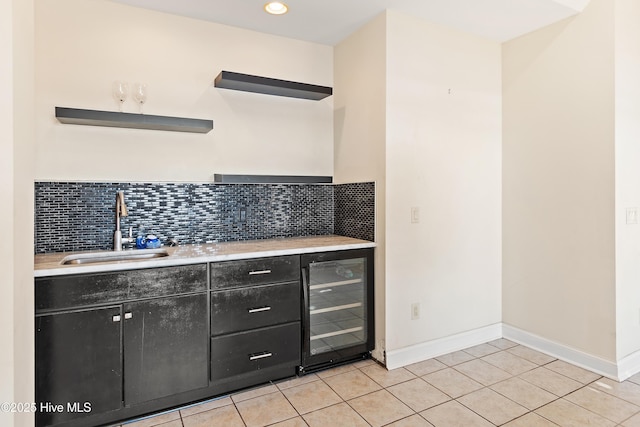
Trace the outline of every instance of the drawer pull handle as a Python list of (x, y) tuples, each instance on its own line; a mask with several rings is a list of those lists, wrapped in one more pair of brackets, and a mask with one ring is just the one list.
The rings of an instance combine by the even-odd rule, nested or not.
[(251, 355), (250, 356), (249, 360), (252, 361), (270, 357), (272, 357), (272, 353), (268, 352), (267, 352), (259, 354)]
[(127, 312), (124, 314), (124, 318), (127, 319), (131, 319), (133, 316), (131, 312)]
[(266, 307), (258, 308), (249, 309), (248, 312), (251, 313), (255, 313), (267, 311), (271, 310), (271, 307), (269, 306)]
[(251, 271), (250, 270), (249, 275), (257, 275), (270, 274), (272, 271), (269, 269), (265, 270)]
[(112, 320), (115, 324), (115, 322), (120, 322), (121, 318), (121, 316), (119, 315), (115, 315), (113, 317), (112, 315)]

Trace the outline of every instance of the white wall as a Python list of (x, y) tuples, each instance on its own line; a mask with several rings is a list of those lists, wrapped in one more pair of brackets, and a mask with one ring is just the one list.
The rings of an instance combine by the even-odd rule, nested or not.
[[(502, 46), (388, 10), (334, 48), (93, 0), (38, 0), (36, 7), (36, 112), (32, 127), (28, 103), (21, 105), (6, 97), (0, 100), (2, 143), (1, 195), (16, 212), (33, 212), (29, 157), (36, 157), (36, 180), (210, 181), (213, 173), (245, 173), (335, 175), (336, 182), (377, 181), (376, 356), (382, 360), (382, 349), (397, 351), (500, 322), (607, 360), (618, 360), (640, 349), (640, 296), (637, 288), (640, 227), (624, 225), (625, 207), (640, 207), (637, 137), (638, 91), (638, 7), (633, 0), (616, 0), (614, 45), (614, 5), (607, 0), (593, 0), (581, 15), (514, 40)], [(3, 285), (16, 302), (0, 308), (1, 317), (16, 327), (16, 351), (0, 353), (1, 397), (29, 396), (32, 380), (30, 252), (33, 218), (17, 217), (5, 208), (0, 221), (13, 225), (20, 238), (13, 238), (0, 267), (9, 267), (11, 282)], [(54, 106), (117, 110), (109, 90), (115, 79), (146, 82), (149, 88), (148, 114), (213, 118), (215, 129), (207, 135), (62, 125), (53, 118)], [(332, 86), (336, 95), (320, 102), (306, 101), (215, 89), (212, 80), (221, 69)], [(21, 75), (13, 78), (2, 70), (0, 85), (28, 97), (29, 63), (22, 58), (12, 62), (11, 5), (2, 4), (0, 56)], [(20, 28), (20, 53), (28, 52), (29, 25)], [(410, 306), (421, 303), (421, 319), (410, 321)], [(420, 224), (410, 224), (410, 207), (420, 207)], [(13, 389), (11, 372), (30, 376)], [(13, 0), (24, 18), (31, 2)], [(28, 128), (36, 128), (36, 154), (29, 143)], [(13, 341), (12, 331), (3, 329), (1, 340)], [(137, 112), (130, 99), (124, 111)]]
[[(14, 373), (14, 308), (13, 304), (14, 286), (14, 264), (13, 247), (15, 239), (13, 231), (14, 221), (14, 173), (13, 90), (13, 1), (2, 1), (0, 5), (0, 91), (3, 95), (0, 99), (0, 198), (3, 202), (3, 209), (0, 209), (0, 223), (4, 224), (5, 234), (5, 241), (0, 246), (0, 269), (3, 273), (0, 279), (0, 291), (4, 296), (0, 301), (0, 338), (0, 342), (5, 343), (0, 349), (0, 402), (10, 402), (15, 401), (14, 387), (15, 380)], [(9, 426), (13, 424), (13, 414), (0, 411), (0, 424)]]
[[(33, 0), (16, 0), (0, 2), (0, 91), (3, 95), (0, 99), (0, 198), (4, 205), (0, 212), (0, 223), (3, 229), (0, 250), (1, 291), (0, 308), (0, 340), (3, 344), (0, 353), (0, 402), (34, 402), (33, 319), (33, 170), (32, 166), (34, 141), (33, 128)], [(0, 424), (8, 426), (33, 426), (33, 414), (26, 413), (16, 414), (0, 411)]]
[[(501, 120), (500, 45), (444, 28), (388, 10), (335, 48), (335, 177), (339, 182), (375, 179), (377, 196), (376, 320), (378, 359), (380, 350), (402, 352), (405, 348), (498, 323), (501, 319), (501, 235), (500, 220)], [(422, 304), (421, 320), (410, 320), (410, 307), (415, 301)], [(411, 206), (421, 206), (421, 223), (410, 224)]]
[(640, 208), (640, 44), (640, 3), (635, 0), (616, 0), (615, 5), (615, 173), (616, 199), (615, 207), (616, 241), (616, 324), (617, 348), (616, 352), (618, 361), (640, 350), (640, 250), (640, 224), (626, 224), (626, 208)]
[[(387, 24), (386, 230), (387, 351), (396, 350), (501, 322), (501, 52), (499, 44), (442, 27), (389, 10)], [(421, 303), (421, 319), (411, 320), (411, 303)], [(411, 223), (411, 207), (420, 207), (420, 223)]]
[(503, 319), (506, 324), (566, 347), (610, 361), (615, 361), (615, 327), (614, 128), (614, 9), (610, 0), (593, 0), (580, 15), (503, 44)]
[[(333, 175), (333, 97), (317, 102), (219, 89), (213, 88), (213, 80), (221, 70), (231, 71), (329, 86), (333, 85), (333, 47), (294, 40), (127, 6), (103, 0), (38, 0), (36, 7), (37, 80), (36, 90), (37, 180), (209, 181), (215, 173), (318, 175)], [(205, 135), (170, 132), (62, 125), (54, 117), (54, 106), (117, 111), (117, 105), (111, 94), (111, 84), (116, 80), (147, 83), (149, 93), (144, 112), (150, 114), (214, 119), (214, 130)], [(138, 112), (131, 98), (125, 102), (125, 112)]]
[(335, 47), (334, 60), (334, 125), (334, 178), (336, 183), (376, 181), (376, 221), (375, 236), (377, 244), (375, 262), (375, 306), (376, 350), (373, 355), (379, 360), (383, 360), (385, 329), (385, 132), (386, 125), (385, 108), (386, 44), (386, 15), (384, 12)]

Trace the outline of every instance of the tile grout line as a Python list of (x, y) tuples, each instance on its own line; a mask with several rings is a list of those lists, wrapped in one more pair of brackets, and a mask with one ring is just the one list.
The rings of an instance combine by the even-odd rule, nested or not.
[[(577, 403), (571, 401), (565, 398), (570, 395), (589, 386), (595, 382), (601, 380), (603, 377), (594, 380), (586, 384), (582, 383), (576, 379), (565, 375), (547, 368), (545, 368), (564, 377), (582, 384), (580, 387), (576, 389), (559, 396), (520, 377), (524, 373), (529, 372), (538, 368), (543, 367), (558, 360), (556, 359), (517, 375), (513, 375), (508, 379), (486, 386), (483, 385), (483, 388), (479, 389), (452, 399), (478, 415), (484, 419), (487, 419), (480, 414), (468, 407), (463, 403), (458, 401), (458, 399), (483, 389), (488, 389), (497, 393), (520, 406), (524, 406), (498, 391), (491, 389), (491, 386), (495, 385), (513, 378), (517, 378), (556, 396), (556, 398), (534, 409), (525, 408), (527, 412), (502, 424), (503, 425), (523, 417), (531, 413), (533, 413), (553, 423), (554, 422), (538, 412), (539, 409), (549, 405), (560, 400), (564, 400), (569, 403), (574, 405), (588, 412), (611, 422), (616, 423), (616, 421), (596, 412)], [(617, 398), (625, 402), (636, 405), (632, 402), (609, 393), (605, 391), (604, 392), (610, 396)], [(622, 423), (639, 414), (640, 410), (639, 410), (628, 418), (622, 421)], [(433, 407), (436, 407), (448, 402), (444, 402)], [(431, 385), (435, 387), (432, 383)]]
[[(335, 405), (330, 406), (335, 406), (344, 403), (360, 417), (367, 425), (371, 426), (371, 425), (348, 401), (364, 396), (368, 395), (381, 390), (377, 390), (360, 395), (348, 400), (345, 399), (334, 389), (325, 380), (325, 378), (320, 377), (318, 378), (326, 384), (331, 390), (339, 396), (342, 401)], [(377, 385), (384, 389), (384, 387), (376, 382), (363, 372), (361, 370), (359, 367), (354, 367), (354, 369), (326, 378), (330, 378), (333, 377), (354, 371), (358, 371), (370, 379)]]
[[(358, 396), (356, 396), (348, 400), (341, 397), (336, 390), (331, 387), (331, 385), (326, 382), (324, 378), (319, 377), (319, 379), (325, 383), (342, 401), (334, 405), (330, 405), (329, 407), (338, 405), (342, 403), (346, 404), (365, 422), (370, 426), (372, 425), (348, 402), (378, 392), (382, 390), (388, 391), (387, 388), (377, 382), (363, 371), (361, 367), (354, 367), (354, 369), (325, 378), (329, 378), (345, 374), (354, 371), (358, 371), (372, 381), (381, 388), (381, 389), (368, 392)], [(412, 408), (410, 408), (414, 413), (408, 416), (412, 416), (417, 414)], [(371, 366), (374, 364), (370, 364), (363, 367)], [(381, 363), (380, 366), (385, 367)], [(407, 406), (403, 401), (402, 403)], [(391, 423), (398, 421), (397, 420)]]
[[(625, 422), (639, 414), (640, 414), (640, 409), (632, 415), (624, 420), (617, 422), (601, 414), (599, 414), (577, 403), (571, 401), (567, 399), (564, 399), (568, 402), (597, 415), (616, 424), (617, 425), (621, 425)], [(618, 399), (626, 403), (632, 404), (637, 407), (640, 407), (640, 405), (636, 405), (636, 404), (620, 397), (609, 393), (605, 390), (602, 390), (602, 392), (613, 398)], [(585, 388), (590, 386), (594, 383), (601, 380), (603, 377), (601, 376), (600, 378), (590, 382), (579, 389), (567, 394), (563, 398), (577, 391)]]
[[(372, 364), (361, 367), (355, 368), (360, 371), (364, 375), (376, 384), (381, 387), (381, 390), (372, 391), (361, 396), (357, 396), (349, 400), (354, 400), (361, 397), (372, 394), (379, 391), (384, 390), (393, 396), (410, 409), (413, 413), (410, 415), (386, 424), (387, 425), (392, 424), (399, 421), (410, 417), (414, 415), (420, 416), (420, 414), (388, 390), (389, 389), (378, 382), (372, 377), (361, 369), (370, 366), (374, 366)], [(406, 370), (416, 377), (408, 380), (397, 383), (390, 386), (389, 387), (408, 382), (420, 377), (411, 372)], [(364, 419), (364, 417), (348, 402), (350, 401), (345, 401), (360, 417)], [(375, 363), (385, 369), (386, 367), (376, 360)], [(365, 422), (369, 423), (365, 419)]]
[[(278, 390), (289, 404), (294, 410), (297, 414), (297, 417), (287, 418), (287, 419), (270, 424), (271, 425), (275, 424), (299, 417), (308, 427), (308, 423), (304, 420), (303, 416), (289, 399), (286, 395), (283, 390), (276, 386)], [(300, 384), (300, 386), (301, 386), (306, 384)], [(293, 386), (295, 387), (290, 387), (293, 388), (298, 386)], [(312, 381), (310, 382), (314, 382), (316, 381)]]
[[(540, 417), (556, 426), (560, 427), (562, 427), (540, 414), (537, 413), (533, 411), (530, 411), (526, 413), (509, 421), (506, 423), (504, 424), (507, 424), (522, 418), (528, 415), (533, 414)], [(551, 402), (548, 403), (551, 403), (555, 401), (555, 400)], [(545, 406), (547, 405), (542, 405)]]
[[(616, 421), (609, 418), (592, 410), (570, 400), (566, 399), (566, 397), (593, 384), (594, 383), (601, 380), (603, 377), (602, 375), (598, 378), (585, 384), (578, 380), (562, 373), (556, 371), (545, 366), (547, 366), (561, 359), (554, 359), (554, 360), (547, 362), (536, 367), (516, 375), (513, 375), (508, 379), (517, 378), (543, 390), (548, 392), (556, 396), (557, 398), (540, 406), (536, 408), (531, 410), (525, 407), (528, 411), (528, 412), (520, 416), (506, 422), (505, 424), (527, 415), (533, 413), (543, 418), (549, 420), (547, 418), (537, 412), (536, 411), (543, 407), (544, 407), (560, 400), (564, 400), (569, 403), (574, 405), (588, 412), (604, 419), (612, 422), (617, 423)], [(521, 375), (527, 372), (530, 372), (541, 367), (545, 367), (549, 371), (576, 382), (582, 384), (579, 388), (568, 392), (560, 396), (534, 384), (524, 378), (520, 378), (520, 374)], [(491, 386), (509, 380), (507, 379), (503, 380), (482, 388), (488, 388), (497, 393), (511, 401), (521, 406), (523, 406), (509, 397), (497, 391), (490, 388)], [(617, 398), (625, 402), (633, 404), (636, 406), (634, 403), (609, 393), (605, 391), (602, 391), (611, 396)], [(623, 422), (637, 415), (640, 411), (640, 410), (635, 413), (625, 420)], [(461, 402), (459, 403), (471, 410), (475, 413), (471, 408), (469, 408)], [(514, 354), (514, 356), (527, 360), (520, 356)], [(486, 362), (500, 369), (501, 368), (488, 362)], [(536, 363), (530, 360), (529, 360), (529, 362)], [(552, 423), (554, 421), (548, 420)], [(479, 356), (477, 359), (481, 359)], [(466, 395), (473, 393), (472, 392)], [(466, 396), (464, 395), (459, 397)], [(457, 398), (453, 400), (457, 400)]]
[[(600, 390), (605, 393), (609, 396), (619, 399), (627, 403), (640, 407), (640, 405), (637, 404), (626, 399), (608, 392), (605, 388), (604, 390)], [(605, 378), (606, 377), (602, 376), (600, 378), (593, 381), (586, 385), (592, 385), (592, 384)], [(639, 384), (632, 383), (639, 386), (640, 386)], [(622, 383), (618, 383), (620, 384), (624, 383), (623, 381)]]
[[(541, 367), (543, 367), (550, 364), (560, 359), (555, 359), (537, 367), (512, 377), (513, 378), (517, 378), (543, 390), (557, 397), (557, 398), (538, 407), (532, 410), (528, 410), (528, 412), (519, 417), (515, 418), (514, 420), (518, 418), (523, 417), (528, 414), (533, 413), (555, 424), (552, 420), (550, 420), (546, 417), (536, 412), (539, 409), (546, 406), (563, 399), (567, 396), (587, 386), (589, 384), (583, 384), (579, 381), (549, 369), (545, 368), (560, 375), (577, 382), (582, 384), (582, 386), (575, 390), (569, 392), (561, 396), (559, 396), (554, 393), (528, 381), (523, 378), (519, 376), (527, 372), (530, 372)], [(600, 415), (583, 407), (579, 405), (575, 405), (599, 416)], [(516, 403), (517, 403), (507, 396), (502, 395), (506, 398)], [(502, 394), (494, 390), (497, 393)], [(507, 422), (514, 421), (511, 420)], [(574, 403), (569, 401), (567, 402)], [(602, 417), (606, 419), (606, 417)]]
[[(336, 390), (331, 387), (323, 378), (316, 375), (317, 379), (306, 382), (299, 385), (286, 388), (285, 390), (298, 387), (315, 382), (320, 381), (327, 386), (330, 390), (336, 394), (341, 401), (334, 404), (330, 405), (308, 412), (302, 415), (284, 393), (284, 390), (281, 390), (278, 386), (278, 389), (296, 411), (299, 417), (308, 425), (308, 424), (304, 418), (304, 415), (306, 415), (326, 409), (335, 406), (339, 405), (343, 403), (347, 403), (348, 404), (346, 400), (339, 395)], [(346, 373), (361, 369), (357, 367), (354, 367), (354, 369), (345, 372)], [(341, 375), (343, 373), (339, 373), (326, 378), (329, 378)], [(362, 419), (362, 416), (354, 409), (354, 410)], [(372, 393), (367, 393), (364, 395), (371, 394)], [(377, 385), (382, 386), (377, 383)]]
[[(497, 391), (492, 389), (491, 386), (514, 378), (518, 378), (529, 383), (530, 384), (544, 390), (536, 385), (519, 377), (524, 373), (529, 372), (544, 366), (551, 363), (559, 359), (555, 359), (546, 363), (542, 365), (514, 354), (510, 353), (514, 356), (528, 361), (537, 365), (536, 367), (528, 370), (516, 375), (510, 373), (506, 371), (500, 367), (493, 364), (489, 362), (482, 360), (482, 358), (492, 354), (495, 354), (502, 351), (507, 351), (500, 349), (498, 351), (482, 356), (476, 356), (468, 352), (463, 349), (462, 351), (467, 354), (473, 357), (473, 359), (453, 365), (447, 367), (453, 369), (460, 374), (464, 376), (481, 385), (482, 385), (482, 388), (478, 389), (454, 398), (452, 396), (425, 380), (429, 384), (447, 395), (452, 399), (450, 400), (439, 404), (432, 407), (432, 408), (443, 405), (449, 402), (454, 401), (461, 405), (472, 412), (477, 415), (491, 424), (495, 426), (496, 424), (463, 403), (458, 400), (463, 397), (479, 391), (481, 390), (488, 389), (502, 396), (512, 402), (526, 409), (527, 412), (515, 418), (511, 419), (500, 425), (503, 425), (511, 422), (517, 419), (525, 416), (533, 412), (538, 409), (554, 402), (561, 399), (565, 396), (574, 392), (587, 385), (584, 385), (578, 389), (570, 392), (562, 396), (558, 396), (552, 393), (547, 390), (546, 391), (557, 397), (557, 398), (533, 410), (529, 410), (529, 408), (525, 407), (519, 403)], [(474, 379), (459, 370), (455, 369), (455, 365), (456, 366), (473, 361), (474, 360), (481, 360), (486, 363), (492, 366), (505, 372), (510, 375), (510, 377), (501, 381), (491, 384), (487, 385), (480, 383)], [(566, 377), (575, 381), (580, 382), (572, 378)], [(541, 415), (536, 413), (536, 415), (542, 416)], [(431, 372), (438, 372), (439, 370)], [(514, 346), (509, 348), (516, 347)]]
[[(234, 408), (238, 414), (242, 423), (243, 423), (245, 427), (247, 427), (247, 423), (242, 415), (242, 414), (237, 406), (235, 401), (231, 398), (232, 403), (234, 407)], [(248, 399), (246, 400), (251, 400), (249, 399)]]
[[(349, 403), (354, 400), (383, 390), (395, 397), (400, 402), (411, 410), (411, 414), (391, 422), (390, 424), (404, 420), (417, 415), (422, 419), (427, 419), (419, 413), (454, 401), (476, 415), (490, 423), (492, 425), (496, 425), (488, 419), (463, 403), (458, 400), (462, 398), (476, 392), (487, 389), (526, 409), (526, 413), (511, 419), (499, 425), (504, 425), (531, 414), (538, 416), (556, 425), (553, 421), (537, 412), (542, 408), (562, 400), (578, 408), (596, 416), (609, 421), (617, 425), (621, 425), (630, 419), (640, 414), (640, 409), (630, 416), (619, 422), (615, 421), (580, 404), (567, 399), (567, 396), (588, 388), (593, 387), (596, 382), (601, 381), (604, 377), (600, 376), (586, 383), (578, 379), (585, 377), (576, 374), (575, 378), (564, 373), (558, 372), (548, 367), (560, 359), (554, 359), (541, 364), (525, 358), (513, 353), (509, 352), (511, 355), (532, 363), (537, 366), (517, 374), (513, 374), (490, 362), (483, 360), (481, 358), (500, 352), (506, 351), (517, 346), (515, 346), (504, 349), (494, 346), (497, 351), (480, 356), (475, 356), (463, 350), (466, 354), (470, 355), (473, 359), (452, 365), (448, 365), (440, 361), (435, 358), (431, 358), (444, 365), (422, 376), (416, 374), (406, 367), (401, 368), (409, 372), (413, 377), (390, 385), (387, 387), (381, 384), (363, 370), (368, 367), (375, 366), (374, 362), (363, 366), (354, 366), (353, 369), (333, 375), (328, 376), (325, 378), (318, 376), (310, 381), (284, 389), (280, 389), (277, 383), (268, 382), (277, 389), (262, 395), (243, 400), (249, 401), (264, 396), (279, 392), (294, 410), (297, 416), (285, 419), (276, 423), (292, 420), (299, 417), (305, 425), (309, 425), (300, 412), (289, 399), (284, 392), (290, 388), (299, 387), (319, 380), (339, 397), (340, 401), (334, 404), (308, 412), (306, 415), (345, 403), (361, 419), (368, 425), (372, 425)], [(391, 392), (389, 388), (415, 380), (416, 379), (421, 379), (430, 386), (447, 396), (448, 400), (421, 411), (416, 411), (406, 403), (402, 399)], [(519, 379), (554, 396), (554, 399), (535, 408), (531, 409), (519, 403), (512, 398), (490, 387), (512, 379)], [(454, 398), (424, 378), (433, 373), (445, 370), (446, 369), (452, 369), (459, 374), (481, 385), (481, 388), (477, 389)], [(337, 392), (326, 380), (350, 372), (358, 372), (362, 374), (381, 389), (373, 391), (346, 400), (341, 396)], [(579, 388), (566, 392), (560, 396), (520, 376), (539, 368), (544, 368), (548, 371), (579, 384)], [(490, 365), (507, 373), (509, 377), (499, 381), (487, 385), (480, 383), (466, 374), (454, 368), (460, 364), (478, 360), (482, 361)], [(636, 403), (604, 390), (598, 389), (609, 397), (634, 406), (639, 407)], [(231, 397), (231, 401), (245, 426), (248, 426), (239, 410), (236, 402)], [(183, 427), (184, 427), (184, 417), (178, 408), (179, 414), (179, 418)], [(630, 381), (635, 386), (640, 386), (640, 384)], [(377, 364), (385, 369), (383, 365)]]

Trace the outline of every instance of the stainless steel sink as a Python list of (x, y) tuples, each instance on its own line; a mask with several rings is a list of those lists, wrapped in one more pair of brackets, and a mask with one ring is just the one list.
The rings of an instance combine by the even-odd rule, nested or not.
[(162, 248), (160, 249), (145, 249), (125, 251), (110, 251), (92, 252), (70, 255), (63, 258), (60, 263), (63, 265), (78, 264), (83, 264), (103, 262), (139, 260), (159, 258), (170, 256), (167, 250)]

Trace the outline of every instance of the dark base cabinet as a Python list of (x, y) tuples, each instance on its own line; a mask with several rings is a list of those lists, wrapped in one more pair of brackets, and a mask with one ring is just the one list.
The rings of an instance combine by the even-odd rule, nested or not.
[[(53, 425), (85, 417), (93, 413), (108, 412), (122, 408), (122, 365), (121, 324), (117, 320), (121, 313), (121, 306), (112, 306), (99, 309), (48, 315), (36, 318), (35, 350), (36, 354), (36, 401), (39, 402), (36, 418), (38, 426)], [(40, 411), (40, 405), (47, 405), (48, 411)]]
[(373, 341), (373, 264), (372, 251), (344, 251), (321, 255), (291, 255), (159, 268), (38, 278), (35, 282), (36, 427), (93, 427), (120, 424), (128, 420), (208, 399), (241, 389), (306, 373), (369, 354)]
[(209, 383), (209, 319), (206, 264), (36, 279), (36, 355), (36, 425), (63, 427), (96, 426), (162, 409), (170, 405), (184, 404), (198, 397), (197, 390), (207, 390)]

